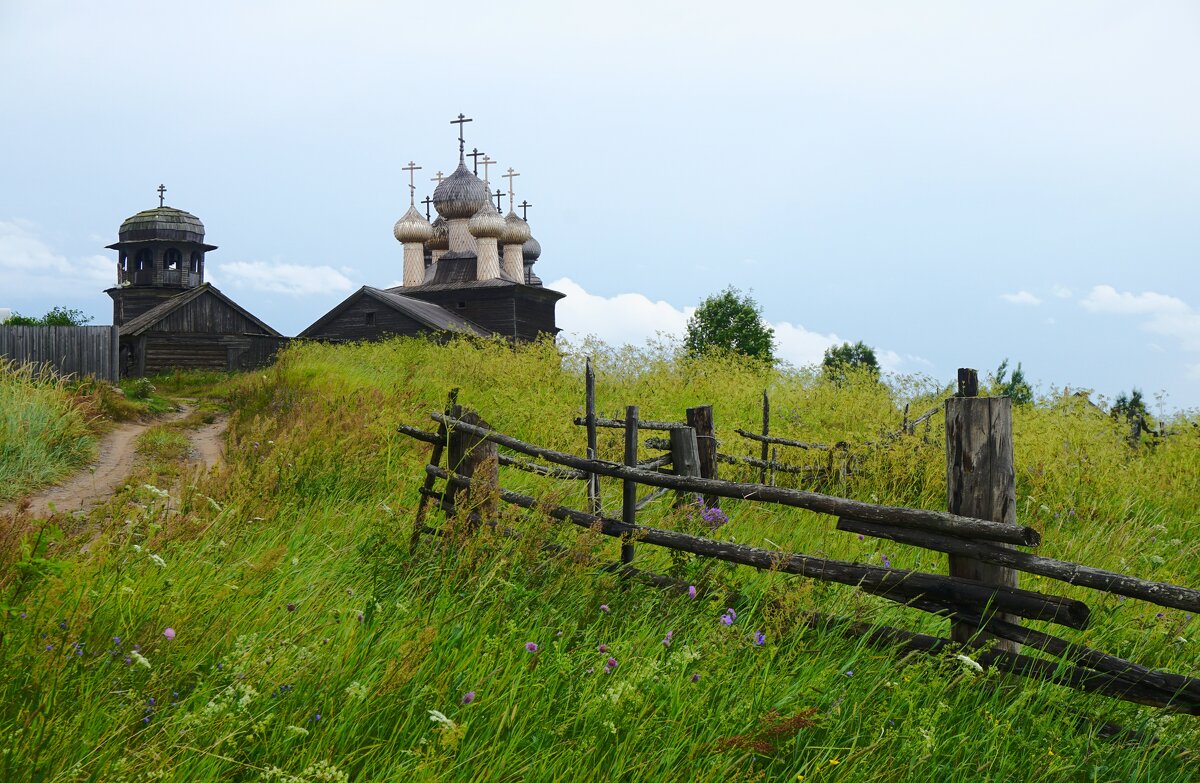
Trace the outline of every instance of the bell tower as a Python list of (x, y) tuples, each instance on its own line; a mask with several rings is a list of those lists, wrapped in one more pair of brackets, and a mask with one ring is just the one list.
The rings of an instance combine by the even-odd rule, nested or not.
[(160, 207), (140, 212), (126, 219), (119, 228), (119, 241), (106, 247), (118, 251), (117, 285), (105, 291), (114, 299), (113, 323), (118, 326), (142, 314), (183, 291), (203, 284), (206, 253), (217, 248), (204, 242), (204, 226), (198, 218), (182, 210), (164, 206), (165, 186), (158, 187)]

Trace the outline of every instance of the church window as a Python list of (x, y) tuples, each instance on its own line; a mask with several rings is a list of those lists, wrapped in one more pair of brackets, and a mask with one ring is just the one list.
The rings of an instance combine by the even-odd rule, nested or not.
[(127, 253), (121, 251), (119, 261), (119, 269), (122, 275), (129, 273), (129, 258)]
[(202, 257), (201, 253), (197, 251), (192, 251), (190, 258), (190, 272), (193, 274), (199, 274), (200, 272)]
[(365, 325), (370, 326), (374, 326), (376, 322), (376, 312), (365, 312)]
[(143, 248), (138, 251), (135, 259), (136, 271), (150, 270), (152, 262), (153, 251), (148, 248)]
[(179, 270), (182, 263), (182, 253), (176, 248), (168, 248), (164, 254), (163, 264), (163, 268), (167, 270)]

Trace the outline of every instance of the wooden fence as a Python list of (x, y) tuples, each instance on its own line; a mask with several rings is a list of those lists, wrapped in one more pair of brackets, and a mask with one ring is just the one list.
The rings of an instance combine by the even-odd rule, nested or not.
[(40, 368), (48, 367), (59, 375), (91, 376), (114, 383), (119, 380), (119, 331), (117, 326), (0, 326), (0, 355), (17, 365), (32, 364)]
[[(624, 458), (621, 464), (596, 458), (596, 427), (612, 425), (594, 416), (594, 390), (589, 382), (586, 457), (550, 450), (493, 430), (475, 413), (462, 411), (453, 392), (445, 413), (433, 413), (437, 433), (401, 424), (399, 431), (433, 446), (411, 538), (415, 548), (423, 534), (444, 535), (444, 531), (424, 524), (430, 499), (471, 528), (494, 523), (498, 501), (536, 510), (558, 520), (620, 539), (619, 573), (657, 585), (686, 591), (686, 583), (634, 568), (635, 545), (649, 545), (756, 568), (849, 585), (876, 596), (951, 619), (951, 638), (932, 637), (896, 628), (864, 625), (813, 614), (806, 623), (908, 650), (936, 652), (951, 644), (967, 645), (980, 665), (1149, 705), (1200, 715), (1200, 680), (1149, 668), (1022, 625), (1021, 620), (1037, 620), (1082, 630), (1089, 625), (1090, 608), (1079, 600), (1018, 588), (1018, 570), (1179, 610), (1200, 611), (1200, 591), (1030, 554), (1016, 548), (1040, 545), (1040, 533), (1015, 523), (1010, 400), (976, 397), (975, 371), (960, 371), (959, 395), (946, 401), (949, 512), (903, 508), (758, 483), (723, 481), (717, 477), (711, 406), (689, 409), (688, 423), (639, 421), (637, 405), (626, 408)], [(887, 539), (950, 554), (950, 575), (940, 575), (749, 546), (637, 524), (637, 513), (649, 502), (673, 490), (679, 503), (701, 497), (710, 509), (722, 498), (800, 508), (836, 517), (838, 530)], [(587, 482), (588, 511), (573, 509), (501, 488), (499, 467), (508, 466), (553, 478)], [(670, 454), (639, 460), (638, 430), (666, 430), (670, 435)], [(621, 518), (602, 513), (600, 477), (621, 480)], [(1021, 653), (1022, 645), (1061, 659), (1057, 661)], [(697, 430), (713, 447), (700, 449)], [(639, 486), (655, 488), (639, 499)], [(523, 457), (499, 454), (500, 446)]]

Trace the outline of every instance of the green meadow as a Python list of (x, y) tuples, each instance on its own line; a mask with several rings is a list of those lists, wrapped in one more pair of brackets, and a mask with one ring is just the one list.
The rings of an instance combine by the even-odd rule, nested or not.
[[(813, 369), (770, 369), (729, 356), (688, 361), (671, 344), (616, 350), (597, 344), (567, 346), (397, 340), (351, 346), (295, 345), (271, 369), (239, 376), (154, 378), (157, 394), (198, 396), (231, 412), (223, 469), (201, 474), (185, 465), (187, 423), (151, 428), (140, 442), (143, 460), (122, 490), (84, 519), (0, 517), (0, 779), (7, 781), (822, 781), (1192, 781), (1200, 777), (1200, 719), (976, 668), (955, 654), (908, 655), (803, 621), (810, 613), (946, 636), (947, 621), (840, 586), (636, 547), (636, 565), (698, 586), (696, 598), (620, 579), (603, 565), (617, 559), (619, 543), (535, 512), (504, 508), (496, 530), (425, 537), (414, 551), (409, 543), (430, 446), (396, 433), (400, 422), (432, 431), (449, 389), (497, 429), (538, 445), (583, 454), (584, 356), (594, 357), (600, 414), (619, 415), (632, 403), (646, 419), (680, 420), (689, 405), (713, 404), (721, 452), (757, 456), (759, 447), (733, 431), (760, 427), (762, 391), (770, 392), (773, 435), (847, 445), (853, 466), (810, 485), (780, 473), (777, 482), (874, 502), (945, 509), (945, 444), (940, 413), (913, 435), (897, 437), (906, 404), (912, 417), (940, 404), (949, 390), (925, 377), (855, 378), (835, 386)], [(1200, 430), (1186, 414), (1164, 423), (1171, 436), (1131, 449), (1128, 428), (1077, 395), (1052, 393), (1014, 411), (1019, 521), (1043, 532), (1042, 555), (1200, 588)], [(725, 500), (728, 523), (713, 530), (696, 510), (673, 508), (670, 494), (639, 513), (639, 522), (764, 547), (946, 574), (944, 555), (836, 531), (831, 517), (775, 506)], [(0, 371), (0, 481), (41, 468), (13, 497), (78, 465), (97, 406), (8, 369)], [(1082, 599), (1093, 609), (1087, 631), (1031, 625), (1148, 666), (1200, 676), (1200, 621), (1189, 614), (1022, 574), (1022, 586)], [(584, 486), (503, 468), (504, 487), (584, 508)], [(831, 453), (780, 449), (780, 461), (829, 467)], [(602, 432), (601, 457), (620, 460), (622, 434)], [(620, 486), (603, 481), (605, 513), (620, 516)], [(722, 464), (723, 477), (753, 480), (756, 470)]]

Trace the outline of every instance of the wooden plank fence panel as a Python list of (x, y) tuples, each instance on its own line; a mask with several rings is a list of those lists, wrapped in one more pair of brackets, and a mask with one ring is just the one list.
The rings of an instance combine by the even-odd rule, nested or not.
[(50, 369), (58, 375), (80, 377), (87, 375), (115, 383), (119, 378), (119, 329), (115, 326), (0, 326), (0, 355), (17, 365), (29, 364)]

